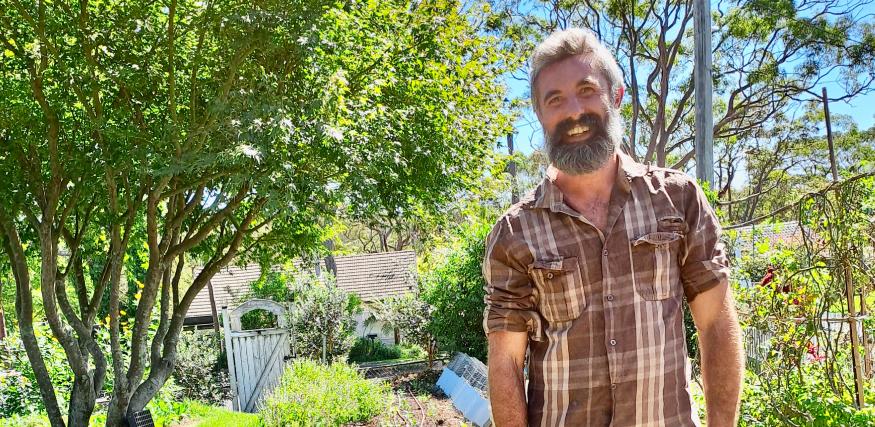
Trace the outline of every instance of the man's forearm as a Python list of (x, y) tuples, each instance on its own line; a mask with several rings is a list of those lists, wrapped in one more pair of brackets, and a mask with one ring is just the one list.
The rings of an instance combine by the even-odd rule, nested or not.
[(525, 427), (527, 423), (527, 407), (522, 367), (518, 367), (510, 358), (503, 360), (494, 360), (490, 358), (488, 379), (489, 387), (489, 397), (492, 409), (493, 419), (496, 427), (514, 427), (518, 426)]
[(741, 341), (741, 333), (734, 307), (729, 307), (727, 311), (705, 331), (699, 330), (699, 339), (708, 424), (709, 427), (736, 426), (740, 401), (740, 396), (744, 372), (744, 359)]

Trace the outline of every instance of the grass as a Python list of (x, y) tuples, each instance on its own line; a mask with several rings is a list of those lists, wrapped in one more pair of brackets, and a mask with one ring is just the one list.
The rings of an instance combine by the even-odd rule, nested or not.
[(391, 361), (396, 362), (414, 360), (422, 360), (427, 357), (427, 353), (418, 345), (410, 344), (393, 345), (389, 346), (384, 344), (380, 341), (372, 341), (368, 339), (359, 338), (351, 350), (348, 357), (349, 362), (358, 364), (385, 361)]
[(232, 411), (222, 408), (211, 406), (198, 402), (189, 402), (189, 411), (185, 414), (185, 418), (198, 422), (193, 426), (202, 427), (259, 427), (262, 425), (260, 417), (256, 414), (252, 414)]
[(30, 414), (32, 415), (22, 416), (14, 415), (8, 418), (0, 418), (0, 427), (38, 427), (49, 426), (48, 418), (43, 414)]
[[(230, 411), (224, 408), (216, 407), (193, 401), (186, 401), (173, 404), (174, 414), (153, 412), (153, 418), (156, 426), (172, 427), (178, 425), (183, 425), (191, 427), (262, 427), (260, 415)], [(48, 427), (50, 424), (45, 414), (32, 414), (25, 416), (15, 416), (0, 419), (0, 427)], [(103, 426), (105, 422), (105, 413), (95, 413), (89, 423), (91, 427)]]

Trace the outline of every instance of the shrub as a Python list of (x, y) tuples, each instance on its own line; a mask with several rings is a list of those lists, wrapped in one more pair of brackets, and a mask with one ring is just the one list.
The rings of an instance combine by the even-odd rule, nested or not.
[(402, 357), (402, 353), (400, 347), (396, 346), (388, 346), (378, 340), (372, 340), (365, 338), (357, 338), (351, 349), (348, 357), (348, 361), (358, 363), (386, 360), (398, 359)]
[(449, 352), (462, 352), (482, 360), (486, 360), (487, 350), (487, 342), (483, 327), (485, 283), (482, 273), (482, 263), (485, 252), (485, 239), (490, 227), (485, 223), (467, 224), (460, 228), (453, 243), (446, 251), (444, 258), (437, 263), (424, 278), (422, 299), (433, 307), (428, 329), (435, 338), (439, 350)]
[(786, 375), (778, 393), (775, 385), (771, 380), (748, 371), (742, 401), (739, 427), (788, 426), (859, 427), (875, 425), (875, 411), (871, 408), (860, 410), (855, 408), (851, 394), (847, 393), (841, 398), (834, 395), (830, 390), (830, 386), (821, 371), (814, 364), (802, 365), (800, 375)]
[(222, 368), (221, 360), (223, 355), (219, 348), (222, 344), (220, 336), (213, 331), (194, 331), (181, 333), (177, 349), (178, 353), (172, 377), (179, 388), (174, 397), (178, 400), (190, 399), (210, 404), (220, 405), (230, 397), (230, 383), (227, 371)]
[[(354, 342), (355, 321), (354, 317), (361, 309), (361, 299), (336, 287), (334, 278), (329, 275), (318, 277), (312, 275), (294, 274), (284, 271), (269, 271), (260, 279), (252, 284), (250, 291), (243, 300), (254, 298), (262, 298), (284, 303), (292, 302), (292, 311), (290, 317), (296, 355), (314, 359), (322, 359), (324, 339), (326, 356), (329, 362), (339, 356), (347, 354)], [(255, 310), (244, 315), (241, 320), (244, 329), (258, 329), (276, 326), (276, 319), (274, 315), (263, 310)]]
[(50, 426), (50, 422), (45, 414), (37, 413), (27, 415), (13, 415), (7, 418), (0, 418), (0, 427), (46, 427)]
[(436, 349), (436, 342), (430, 331), (429, 326), (433, 316), (433, 307), (422, 299), (419, 295), (407, 294), (406, 295), (384, 299), (373, 304), (375, 319), (383, 322), (389, 327), (395, 327), (399, 329), (405, 342), (414, 344), (426, 353), (429, 361), (433, 360)]
[(429, 356), (427, 352), (421, 347), (415, 344), (411, 344), (402, 344), (398, 347), (401, 353), (400, 359), (423, 359)]
[(385, 383), (376, 383), (366, 379), (352, 367), (343, 363), (334, 363), (330, 365), (324, 365), (309, 360), (299, 359), (285, 369), (279, 384), (265, 399), (260, 413), (265, 427), (321, 425), (319, 426), (338, 426), (350, 423), (366, 422), (383, 411), (386, 407), (390, 391), (389, 385)]
[[(14, 415), (25, 415), (44, 410), (44, 404), (36, 380), (35, 374), (25, 353), (19, 336), (15, 334), (7, 337), (0, 343), (0, 417), (8, 417)], [(55, 392), (62, 410), (66, 410), (65, 405), (72, 386), (72, 376), (67, 365), (66, 357), (61, 346), (51, 335), (47, 326), (35, 325), (35, 334), (39, 343), (40, 351), (55, 388)]]
[(353, 295), (349, 294), (333, 285), (333, 280), (329, 280), (325, 283), (311, 278), (310, 282), (303, 280), (296, 283), (292, 289), (293, 300), (292, 327), (297, 355), (314, 359), (322, 359), (323, 339), (328, 362), (348, 353), (354, 342), (355, 321), (354, 316), (360, 309), (361, 301)]

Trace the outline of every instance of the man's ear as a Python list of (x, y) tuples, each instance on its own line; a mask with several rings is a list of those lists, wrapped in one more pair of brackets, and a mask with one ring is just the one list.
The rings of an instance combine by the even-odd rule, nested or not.
[(619, 108), (622, 102), (622, 99), (625, 92), (625, 88), (622, 86), (620, 86), (616, 93), (614, 101), (615, 103), (615, 107)]

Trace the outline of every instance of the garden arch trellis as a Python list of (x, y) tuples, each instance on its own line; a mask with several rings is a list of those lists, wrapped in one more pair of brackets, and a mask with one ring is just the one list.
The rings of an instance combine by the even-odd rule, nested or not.
[[(233, 409), (237, 411), (256, 412), (267, 392), (277, 385), (282, 374), (284, 363), (290, 356), (290, 330), (288, 326), (288, 309), (277, 302), (261, 299), (254, 299), (245, 302), (233, 309), (223, 308), (223, 317), (226, 351), (231, 382), (231, 389)], [(268, 329), (242, 330), (241, 317), (247, 313), (259, 309), (274, 313), (277, 319), (277, 327)]]

